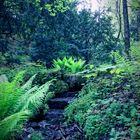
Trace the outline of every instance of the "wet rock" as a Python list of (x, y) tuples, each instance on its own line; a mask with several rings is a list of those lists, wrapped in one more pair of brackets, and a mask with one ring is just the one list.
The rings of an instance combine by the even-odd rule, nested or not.
[(61, 135), (60, 131), (54, 131), (53, 136), (54, 134), (54, 139), (56, 140), (60, 140), (62, 137), (62, 133)]
[(45, 120), (42, 121), (37, 124), (42, 128), (46, 128), (46, 126), (50, 126), (49, 122), (48, 124)]
[(31, 127), (29, 127), (25, 129), (26, 134), (27, 133), (31, 133), (30, 134), (34, 132), (34, 129)]
[(46, 120), (48, 118), (59, 118), (57, 117), (61, 118), (64, 117), (64, 110), (60, 109), (50, 109), (45, 116)]
[(62, 92), (64, 93), (59, 93), (55, 96), (58, 97), (73, 97), (77, 96), (77, 93), (79, 92)]
[(64, 109), (73, 99), (74, 101), (74, 97), (67, 97), (63, 98), (58, 98), (50, 99), (48, 103), (51, 110), (52, 109)]
[(37, 122), (33, 122), (29, 124), (29, 126), (35, 129), (39, 129), (40, 127), (38, 123)]
[(68, 128), (64, 130), (66, 136), (67, 136), (71, 133)]
[(43, 130), (42, 133), (43, 135), (51, 137), (49, 136), (52, 136), (52, 132), (49, 130)]
[(50, 125), (51, 130), (52, 129), (55, 129), (56, 127), (56, 125)]

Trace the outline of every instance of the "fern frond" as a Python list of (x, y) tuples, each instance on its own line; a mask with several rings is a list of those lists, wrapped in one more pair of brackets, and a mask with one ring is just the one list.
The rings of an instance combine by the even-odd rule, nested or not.
[(50, 82), (48, 82), (38, 88), (37, 86), (36, 86), (32, 88), (24, 94), (23, 95), (19, 101), (19, 103), (16, 107), (16, 110), (24, 110), (28, 109), (32, 112), (34, 112), (36, 110), (42, 105), (44, 97), (45, 97), (46, 93), (47, 92), (48, 92), (50, 84), (52, 83)]
[(35, 79), (36, 75), (37, 74), (33, 75), (21, 88), (24, 90), (28, 90), (31, 89), (33, 80)]
[(2, 140), (6, 140), (9, 135), (10, 134), (15, 131), (18, 130), (18, 126), (19, 126), (30, 116), (30, 112), (26, 110), (27, 111), (23, 111), (19, 112), (7, 117), (1, 121), (0, 122), (0, 139)]
[[(14, 110), (16, 112), (21, 110), (25, 110), (23, 108), (23, 105), (24, 107), (27, 102), (30, 96), (31, 95), (35, 92), (36, 92), (38, 88), (39, 87), (35, 86), (29, 90), (22, 95), (19, 99), (15, 105)], [(27, 108), (26, 107), (26, 109), (27, 109)]]
[(5, 83), (0, 83), (0, 120), (3, 119), (8, 116), (12, 114), (13, 112), (14, 114), (13, 109), (13, 108), (21, 96), (22, 94), (23, 96), (23, 91), (17, 86), (12, 83), (7, 82)]
[(20, 73), (15, 80), (11, 82), (1, 83), (0, 84), (0, 140), (5, 140), (10, 139), (11, 134), (13, 135), (16, 130), (22, 125), (24, 120), (25, 120), (35, 112), (42, 104), (45, 98), (46, 92), (48, 92), (50, 86), (53, 80), (50, 81), (43, 85), (39, 87), (37, 86), (33, 86), (35, 87), (31, 88), (33, 79), (35, 78), (35, 75), (30, 78), (24, 86), (20, 87), (19, 84), (21, 78), (23, 73)]
[(12, 82), (13, 85), (18, 85), (23, 79), (23, 77), (25, 73), (25, 71), (20, 71), (15, 77)]

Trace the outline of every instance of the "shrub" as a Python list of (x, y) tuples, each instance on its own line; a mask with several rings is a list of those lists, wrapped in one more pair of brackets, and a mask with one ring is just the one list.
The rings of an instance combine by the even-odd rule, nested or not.
[[(135, 139), (140, 136), (138, 132), (132, 129), (139, 130), (139, 121), (140, 115), (139, 110), (140, 106), (139, 105), (136, 101), (136, 99), (132, 98), (131, 90), (131, 86), (127, 86), (126, 83), (123, 83), (123, 79), (121, 82), (113, 84), (113, 79), (108, 79), (108, 83), (107, 81), (107, 77), (104, 81), (97, 79), (94, 84), (92, 81), (90, 86), (89, 87), (89, 82), (80, 93), (79, 98), (77, 99), (71, 104), (66, 108), (65, 112), (66, 118), (67, 118), (69, 122), (74, 121), (78, 122), (84, 129), (86, 133), (87, 138), (92, 140), (96, 140), (104, 138), (108, 139), (109, 138), (113, 138), (118, 137), (115, 139), (122, 138), (127, 138), (131, 137), (132, 131), (133, 131), (133, 137), (135, 137)], [(116, 133), (117, 131), (117, 136), (112, 134), (113, 129)], [(125, 84), (121, 86), (120, 85), (120, 84)]]

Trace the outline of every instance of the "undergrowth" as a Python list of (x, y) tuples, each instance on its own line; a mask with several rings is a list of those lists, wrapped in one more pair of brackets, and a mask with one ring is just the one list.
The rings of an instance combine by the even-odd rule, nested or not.
[(65, 115), (68, 122), (77, 121), (84, 130), (86, 134), (86, 138), (90, 140), (99, 140), (103, 139), (108, 140), (122, 140), (122, 139), (126, 140), (130, 139), (133, 140), (140, 139), (140, 104), (139, 106), (140, 100), (140, 84), (139, 86), (140, 80), (139, 75), (140, 75), (139, 71), (140, 67), (140, 55), (137, 53), (133, 53), (140, 48), (132, 47), (133, 51), (132, 52), (132, 61), (125, 60), (118, 52), (115, 52), (116, 65), (107, 64), (96, 68), (93, 73), (88, 74), (83, 77), (88, 77), (88, 82), (79, 93), (79, 97), (72, 102), (65, 110)]
[(21, 82), (23, 79), (24, 72), (23, 71), (19, 73), (18, 73), (16, 77), (10, 82), (6, 82), (0, 83), (0, 139), (2, 140), (15, 139), (16, 136), (17, 138), (17, 134), (21, 129), (22, 131), (22, 126), (25, 121), (32, 116), (36, 114), (40, 107), (43, 105), (44, 99), (50, 97), (50, 93), (47, 94), (50, 84), (51, 86), (51, 81), (48, 82), (40, 86), (32, 86), (32, 83), (36, 75), (32, 76), (24, 85), (21, 85)]

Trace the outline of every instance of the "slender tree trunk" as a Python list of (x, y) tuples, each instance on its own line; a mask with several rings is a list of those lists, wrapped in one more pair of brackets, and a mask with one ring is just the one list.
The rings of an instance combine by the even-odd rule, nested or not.
[[(137, 13), (137, 41), (140, 41), (140, 8), (138, 8)], [(139, 4), (140, 6), (140, 1)]]
[(119, 29), (117, 37), (118, 40), (120, 37), (121, 34), (123, 39), (122, 28), (122, 22), (121, 9), (121, 0), (116, 0), (116, 15), (119, 25)]
[(124, 27), (124, 37), (125, 51), (127, 58), (130, 58), (130, 52), (129, 54), (130, 46), (130, 35), (129, 22), (128, 13), (127, 0), (122, 0), (123, 9), (123, 13)]
[(4, 7), (4, 1), (6, 0), (0, 0), (0, 15), (1, 15), (3, 11), (2, 11)]

